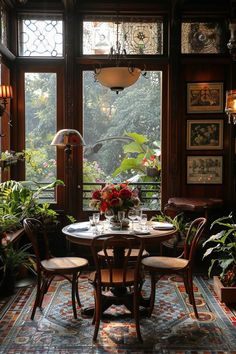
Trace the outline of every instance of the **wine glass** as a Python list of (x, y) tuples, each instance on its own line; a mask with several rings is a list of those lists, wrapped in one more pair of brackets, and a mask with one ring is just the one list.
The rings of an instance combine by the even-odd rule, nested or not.
[(105, 214), (106, 221), (107, 219), (110, 226), (111, 220), (114, 216), (114, 213), (112, 209), (107, 209), (105, 213)]
[(132, 224), (132, 232), (134, 229), (134, 221), (136, 218), (136, 210), (134, 209), (130, 209), (128, 212), (128, 218), (131, 220)]
[(125, 216), (125, 211), (118, 211), (117, 215), (118, 219), (120, 222), (120, 227), (122, 230), (122, 221), (124, 220)]

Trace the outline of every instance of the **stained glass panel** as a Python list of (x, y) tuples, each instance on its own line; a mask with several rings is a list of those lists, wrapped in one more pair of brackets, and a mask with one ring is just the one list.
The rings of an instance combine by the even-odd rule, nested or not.
[(181, 52), (184, 54), (214, 54), (223, 53), (225, 50), (224, 38), (223, 31), (224, 33), (223, 27), (221, 23), (211, 22), (204, 23), (202, 22), (183, 22), (182, 25)]
[[(118, 28), (118, 39), (123, 49), (125, 49), (128, 55), (148, 55), (163, 54), (163, 25), (162, 21), (154, 20), (156, 21), (144, 22), (141, 21), (137, 22), (132, 21), (119, 23)], [(83, 21), (83, 54), (90, 55), (109, 54), (111, 47), (116, 45), (117, 27), (116, 22), (88, 21)]]
[(63, 55), (63, 34), (62, 21), (57, 19), (45, 19), (23, 18), (19, 20), (19, 52), (21, 56), (41, 56), (59, 57)]
[(1, 15), (0, 27), (1, 25), (0, 31), (1, 43), (6, 47), (8, 47), (8, 36), (7, 31), (8, 33), (7, 26), (7, 14), (4, 8), (2, 7), (1, 6), (1, 10), (0, 17)]

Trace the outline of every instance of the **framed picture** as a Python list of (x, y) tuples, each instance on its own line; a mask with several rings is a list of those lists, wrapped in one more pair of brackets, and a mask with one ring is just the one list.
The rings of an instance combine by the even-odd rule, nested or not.
[(222, 172), (223, 156), (187, 156), (187, 184), (222, 184)]
[(187, 120), (187, 149), (192, 150), (212, 150), (223, 149), (223, 120)]
[(201, 83), (187, 83), (187, 113), (223, 113), (223, 83), (207, 82)]

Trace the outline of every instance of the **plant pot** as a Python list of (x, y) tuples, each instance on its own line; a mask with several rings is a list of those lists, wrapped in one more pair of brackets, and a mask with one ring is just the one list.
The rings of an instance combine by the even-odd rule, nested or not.
[(213, 284), (214, 290), (218, 297), (220, 301), (225, 303), (227, 304), (236, 303), (236, 287), (225, 287), (218, 276), (214, 276), (213, 279)]
[(158, 168), (152, 167), (148, 167), (147, 166), (146, 171), (147, 176), (152, 177), (160, 177), (160, 170), (156, 169)]

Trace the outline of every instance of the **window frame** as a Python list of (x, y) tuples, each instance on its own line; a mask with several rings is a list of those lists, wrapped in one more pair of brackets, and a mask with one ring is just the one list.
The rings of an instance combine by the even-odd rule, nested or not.
[[(57, 79), (57, 85), (56, 122), (56, 131), (62, 129), (64, 125), (64, 69), (62, 65), (56, 61), (53, 63), (30, 63), (32, 64), (23, 63), (18, 66), (18, 75), (17, 90), (18, 102), (21, 102), (18, 106), (18, 118), (14, 125), (14, 130), (22, 133), (15, 134), (17, 138), (17, 143), (18, 151), (21, 151), (25, 149), (25, 88), (24, 84), (25, 73), (31, 72), (52, 73), (56, 73)], [(58, 179), (65, 180), (64, 149), (57, 149), (56, 153), (57, 169), (57, 173), (56, 178)], [(56, 202), (52, 204), (57, 208), (63, 208), (65, 204), (64, 195), (62, 189), (58, 187), (56, 197)], [(18, 167), (17, 180), (25, 180), (25, 162), (19, 162)]]

